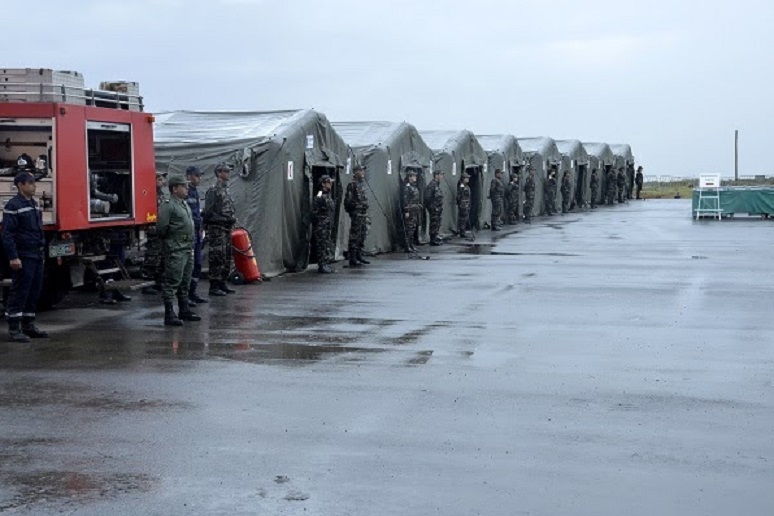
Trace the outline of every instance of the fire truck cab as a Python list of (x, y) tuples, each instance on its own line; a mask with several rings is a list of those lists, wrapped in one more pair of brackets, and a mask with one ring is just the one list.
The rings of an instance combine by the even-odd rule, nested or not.
[[(86, 89), (80, 73), (45, 69), (0, 69), (0, 211), (16, 192), (13, 179), (16, 174), (25, 170), (35, 174), (37, 185), (36, 198), (41, 206), (47, 245), (44, 287), (41, 304), (52, 305), (59, 301), (69, 289), (83, 284), (85, 271), (107, 257), (110, 243), (120, 242), (127, 246), (138, 241), (141, 231), (156, 221), (155, 161), (153, 143), (153, 116), (145, 112), (137, 84), (123, 81), (102, 83), (100, 89)], [(2, 249), (0, 272), (3, 278), (10, 278), (8, 261)], [(124, 282), (122, 288), (135, 288), (140, 282), (134, 285)], [(117, 264), (121, 271), (128, 278), (122, 264)]]

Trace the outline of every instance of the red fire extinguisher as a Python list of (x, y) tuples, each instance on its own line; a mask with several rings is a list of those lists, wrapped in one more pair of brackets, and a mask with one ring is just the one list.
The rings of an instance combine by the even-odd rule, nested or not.
[(257, 260), (253, 251), (251, 235), (247, 229), (241, 227), (237, 227), (231, 231), (231, 241), (236, 272), (231, 275), (231, 281), (236, 284), (253, 282), (257, 281), (262, 283), (263, 279)]

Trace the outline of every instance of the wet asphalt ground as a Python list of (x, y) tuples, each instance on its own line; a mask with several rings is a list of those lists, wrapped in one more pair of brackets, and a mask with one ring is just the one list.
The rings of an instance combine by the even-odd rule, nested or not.
[(431, 260), (408, 260), (401, 254), (377, 257), (370, 266), (323, 277), (312, 272), (281, 277), (264, 284), (238, 287), (238, 293), (198, 309), (204, 320), (175, 330), (162, 327), (162, 306), (152, 297), (139, 295), (129, 304), (109, 308), (96, 303), (96, 293), (75, 293), (56, 310), (41, 314), (38, 324), (53, 333), (52, 339), (28, 345), (0, 343), (0, 514), (67, 514), (554, 515), (768, 515), (774, 513), (774, 352), (771, 258), (774, 254), (773, 223), (753, 218), (692, 222), (689, 200), (640, 202), (535, 221), (493, 242), (489, 231), (481, 231), (476, 246), (464, 241), (425, 250)]

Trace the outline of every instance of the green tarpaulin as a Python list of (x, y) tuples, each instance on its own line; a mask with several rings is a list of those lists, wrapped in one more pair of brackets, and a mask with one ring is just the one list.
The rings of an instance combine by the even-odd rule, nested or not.
[[(727, 187), (719, 189), (720, 197), (720, 206), (723, 216), (728, 216), (736, 214), (748, 214), (752, 215), (767, 214), (774, 214), (774, 188), (768, 187)], [(699, 190), (694, 190), (692, 208), (694, 217), (697, 209), (711, 209), (715, 207), (717, 201), (707, 197), (715, 195), (715, 190), (705, 190), (702, 195), (701, 206), (699, 206)], [(711, 213), (702, 213), (702, 216), (711, 216)]]

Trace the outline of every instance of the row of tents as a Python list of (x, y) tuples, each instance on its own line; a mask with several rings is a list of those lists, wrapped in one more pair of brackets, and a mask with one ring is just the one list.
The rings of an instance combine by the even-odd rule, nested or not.
[[(600, 182), (596, 203), (602, 203), (606, 185), (606, 170), (624, 167), (629, 184), (633, 179), (634, 161), (630, 146), (586, 143), (575, 140), (556, 141), (550, 138), (519, 138), (509, 135), (475, 135), (469, 131), (420, 131), (406, 122), (329, 122), (323, 114), (310, 110), (263, 112), (208, 112), (176, 111), (156, 115), (155, 142), (157, 170), (180, 174), (193, 163), (205, 172), (202, 191), (214, 182), (214, 166), (224, 161), (234, 165), (230, 190), (237, 208), (238, 224), (249, 230), (262, 271), (268, 275), (304, 270), (317, 258), (311, 227), (311, 202), (323, 174), (335, 179), (333, 195), (337, 205), (334, 237), (338, 259), (347, 247), (349, 220), (342, 208), (343, 192), (356, 164), (365, 165), (370, 224), (365, 251), (378, 253), (394, 251), (402, 246), (401, 192), (408, 170), (416, 170), (421, 195), (436, 169), (443, 170), (444, 205), (441, 234), (456, 234), (456, 186), (463, 172), (469, 173), (472, 199), (471, 222), (474, 229), (488, 229), (492, 210), (487, 195), (495, 169), (503, 169), (506, 184), (510, 173), (519, 173), (522, 187), (529, 167), (535, 168), (536, 188), (533, 215), (545, 214), (544, 193), (549, 172), (555, 169), (558, 183), (564, 170), (571, 171), (573, 183), (571, 206), (582, 207), (591, 203), (590, 172), (596, 168)], [(420, 240), (427, 239), (427, 220), (421, 221)], [(557, 188), (557, 207), (561, 207), (562, 197)]]

